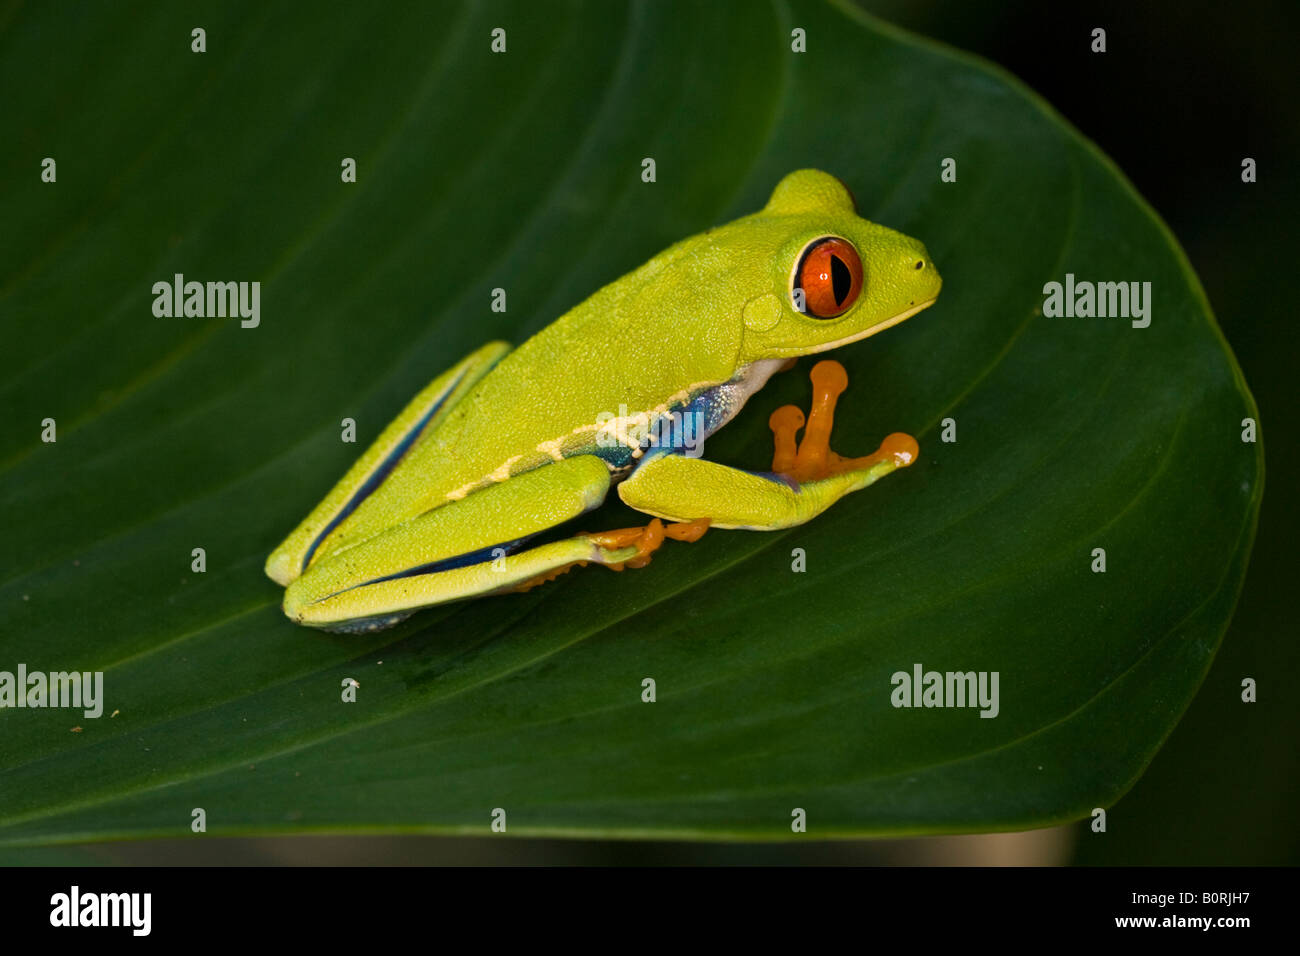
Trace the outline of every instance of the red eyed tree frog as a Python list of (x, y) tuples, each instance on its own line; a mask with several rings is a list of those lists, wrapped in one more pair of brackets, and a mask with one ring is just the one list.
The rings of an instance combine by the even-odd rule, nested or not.
[[(873, 455), (844, 459), (828, 449), (834, 406), (848, 379), (838, 361), (820, 361), (812, 370), (814, 396), (808, 419), (793, 405), (771, 415), (776, 448), (770, 473), (753, 473), (708, 461), (663, 438), (665, 423), (697, 423), (700, 439), (726, 425), (772, 374), (801, 356), (824, 352), (892, 327), (934, 303), (942, 282), (922, 243), (859, 217), (848, 190), (834, 176), (804, 169), (784, 176), (761, 211), (677, 243), (599, 291), (518, 347), (489, 342), (443, 373), (415, 397), (322, 501), (267, 559), (266, 574), (286, 589), (282, 609), (297, 623), (339, 631), (364, 631), (390, 626), (422, 608), (469, 597), (529, 588), (578, 565), (593, 563), (616, 569), (643, 566), (665, 538), (696, 540), (707, 528), (773, 530), (808, 522), (840, 498), (916, 460), (917, 443), (908, 435), (890, 434)], [(547, 539), (545, 533), (600, 505), (613, 486), (624, 503), (654, 518), (644, 527)]]

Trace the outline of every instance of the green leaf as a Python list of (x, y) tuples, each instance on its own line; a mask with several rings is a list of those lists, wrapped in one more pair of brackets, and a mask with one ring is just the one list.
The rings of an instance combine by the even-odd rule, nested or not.
[[(0, 493), (6, 534), (0, 557), (0, 669), (104, 671), (105, 715), (50, 709), (0, 710), (0, 844), (188, 834), (193, 807), (206, 809), (209, 834), (337, 830), (487, 832), (493, 808), (507, 810), (509, 833), (774, 838), (790, 835), (793, 808), (805, 809), (811, 836), (1025, 828), (1085, 816), (1131, 786), (1186, 708), (1213, 658), (1242, 582), (1262, 490), (1262, 446), (1241, 441), (1242, 420), (1258, 413), (1176, 241), (1109, 161), (1017, 82), (990, 66), (901, 34), (844, 6), (592, 4), (351, 7), (305, 19), (294, 4), (219, 4), (200, 19), (161, 3), (138, 13), (29, 4), (3, 23), (0, 88), (13, 90), (2, 176)], [(521, 340), (676, 239), (757, 209), (784, 172), (811, 165), (842, 177), (866, 216), (924, 240), (946, 280), (938, 305), (900, 327), (837, 352), (851, 375), (836, 426), (839, 451), (865, 454), (890, 430), (918, 435), (921, 461), (788, 533), (711, 532), (695, 545), (668, 544), (644, 571), (582, 570), (529, 593), (434, 609), (379, 635), (329, 636), (288, 624), (261, 563), (363, 447), (339, 442), (340, 419), (355, 417), (363, 444), (438, 371), (492, 336)], [(261, 323), (153, 316), (151, 284), (173, 277), (262, 282)], [(1072, 273), (1081, 280), (1151, 282), (1151, 327), (1119, 319), (1042, 317), (1043, 285)], [(924, 670), (999, 672), (1000, 710), (893, 708), (891, 675)], [(770, 454), (767, 414), (808, 397), (807, 363), (773, 381), (709, 447), (714, 459), (759, 468)], [(508, 289), (508, 313), (489, 311), (492, 288)], [(614, 504), (602, 519), (613, 527), (637, 519)], [(488, 49), (495, 26), (507, 28), (508, 53)], [(344, 678), (360, 682), (357, 703), (339, 702)], [(193, 26), (207, 29), (207, 53), (190, 52)], [(57, 183), (39, 181), (43, 157), (57, 159)], [(358, 182), (340, 182), (342, 158), (357, 159)], [(957, 159), (958, 182), (940, 182), (942, 158)], [(642, 158), (656, 158), (658, 182), (640, 181)], [(791, 53), (792, 28), (807, 30), (807, 53)], [(44, 418), (57, 419), (57, 443), (39, 440)], [(656, 680), (657, 702), (641, 702), (643, 678)], [(807, 572), (791, 571), (793, 548), (807, 552)], [(1107, 572), (1093, 573), (1093, 548), (1105, 548)], [(189, 570), (199, 546), (208, 570)]]

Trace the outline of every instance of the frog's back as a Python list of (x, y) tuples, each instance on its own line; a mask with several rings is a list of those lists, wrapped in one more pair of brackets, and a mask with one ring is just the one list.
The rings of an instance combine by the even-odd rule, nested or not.
[(698, 327), (684, 319), (676, 326), (679, 334), (663, 334), (663, 315), (647, 318), (647, 311), (663, 301), (661, 295), (644, 302), (642, 293), (664, 268), (658, 257), (631, 276), (643, 280), (608, 285), (505, 356), (411, 451), (380, 487), (357, 510), (349, 521), (348, 537), (362, 538), (391, 526), (397, 508), (410, 518), (523, 472), (578, 454), (597, 454), (616, 471), (627, 465), (631, 449), (598, 441), (600, 425), (611, 416), (661, 413), (684, 404), (697, 394), (732, 377), (739, 340), (739, 323), (720, 323), (711, 334), (698, 335)]

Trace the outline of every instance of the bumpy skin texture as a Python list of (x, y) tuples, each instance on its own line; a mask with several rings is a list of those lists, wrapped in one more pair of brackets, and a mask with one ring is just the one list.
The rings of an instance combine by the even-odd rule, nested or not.
[(801, 524), (825, 510), (846, 494), (864, 488), (906, 463), (889, 457), (869, 467), (802, 483), (781, 481), (704, 460), (667, 454), (636, 470), (619, 488), (620, 498), (631, 507), (667, 520), (684, 522), (707, 517), (715, 529), (776, 530)]
[[(805, 169), (784, 176), (762, 211), (679, 242), (599, 291), (511, 352), (505, 343), (489, 343), (426, 388), (267, 562), (267, 574), (290, 588), (285, 609), (293, 618), (322, 626), (384, 626), (393, 612), (509, 587), (519, 579), (498, 565), (472, 581), (444, 565), (449, 558), (532, 534), (537, 523), (561, 523), (579, 509), (600, 504), (613, 476), (620, 479), (642, 456), (630, 447), (609, 448), (597, 442), (602, 420), (627, 407), (629, 432), (693, 401), (710, 401), (711, 428), (721, 427), (783, 359), (832, 349), (893, 325), (933, 302), (942, 283), (922, 243), (860, 218), (846, 189), (834, 176)], [(792, 280), (803, 250), (828, 235), (848, 240), (860, 254), (864, 279), (859, 299), (841, 316), (821, 320), (794, 308)], [(654, 497), (691, 494), (676, 470), (668, 493), (656, 489), (647, 458), (635, 481)], [(562, 468), (546, 482), (533, 473), (584, 457), (597, 457), (607, 473), (588, 467)], [(816, 514), (780, 503), (784, 521), (729, 526), (783, 527)], [(427, 572), (372, 585), (381, 563), (385, 574), (442, 562)], [(841, 480), (839, 495), (870, 482)], [(530, 500), (543, 507), (540, 517), (525, 518)], [(324, 618), (313, 621), (311, 607), (331, 606)], [(456, 585), (430, 580), (454, 571)], [(431, 522), (429, 512), (448, 507), (449, 514)], [(585, 559), (611, 563), (608, 552)], [(427, 535), (407, 523), (423, 521)]]

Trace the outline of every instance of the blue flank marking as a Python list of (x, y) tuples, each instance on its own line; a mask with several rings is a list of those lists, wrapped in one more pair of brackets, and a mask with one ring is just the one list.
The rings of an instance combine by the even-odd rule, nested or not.
[(613, 447), (592, 446), (587, 453), (599, 458), (607, 464), (613, 472), (629, 467), (633, 462), (632, 449), (625, 445), (621, 444)]
[[(678, 412), (684, 417), (698, 412), (703, 414), (703, 434), (698, 438), (701, 442), (721, 427), (726, 411), (726, 403), (722, 401), (720, 387), (705, 390), (685, 405), (672, 408), (669, 412)], [(683, 448), (665, 447), (651, 447), (647, 441), (642, 447), (644, 453), (633, 470), (638, 470), (649, 462), (668, 454), (684, 454)], [(769, 471), (749, 471), (745, 469), (735, 469), (788, 487), (797, 493), (801, 490), (799, 483), (790, 477)], [(630, 449), (626, 456), (630, 465)]]
[[(594, 444), (581, 450), (578, 454), (588, 454), (600, 458), (615, 472), (629, 470), (634, 466), (639, 466), (647, 460), (665, 454), (680, 452), (677, 448), (652, 446), (648, 436), (640, 447), (642, 454), (639, 458), (633, 456), (633, 449), (621, 443), (610, 447), (604, 447)], [(724, 414), (724, 406), (715, 399), (715, 390), (709, 389), (702, 392), (694, 399), (684, 404), (670, 407), (662, 417), (666, 418), (675, 413), (685, 417), (703, 411), (704, 432), (697, 437), (700, 441), (718, 427)]]
[[(722, 425), (726, 412), (726, 403), (722, 400), (720, 386), (702, 391), (693, 399), (684, 404), (670, 408), (667, 414), (678, 414), (682, 419), (700, 413), (703, 419), (703, 429), (696, 439), (701, 443)], [(623, 466), (635, 464), (637, 470), (649, 462), (667, 454), (683, 454), (685, 449), (678, 447), (659, 447), (651, 446), (648, 437), (641, 447), (643, 455), (634, 462), (629, 448), (624, 454)], [(608, 456), (600, 455), (608, 461)], [(620, 449), (607, 449), (616, 452)]]
[(698, 437), (702, 440), (710, 435), (720, 427), (725, 411), (725, 405), (719, 400), (720, 388), (706, 389), (680, 409), (676, 409), (683, 416), (703, 412), (704, 427), (703, 434)]
[(387, 477), (406, 453), (431, 419), (455, 390), (468, 370), (466, 369), (447, 387), (441, 397), (416, 423), (339, 512), (318, 535), (304, 555), (300, 572), (305, 572), (314, 554), (324, 539), (348, 517), (352, 514), (365, 498), (372, 494)]

